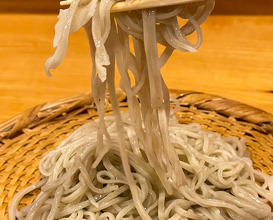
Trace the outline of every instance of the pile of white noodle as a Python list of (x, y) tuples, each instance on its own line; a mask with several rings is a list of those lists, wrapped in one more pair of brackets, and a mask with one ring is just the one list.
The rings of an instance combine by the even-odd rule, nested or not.
[[(14, 198), (9, 209), (9, 220), (40, 220), (121, 219), (125, 220), (134, 219), (218, 219), (273, 219), (270, 204), (273, 204), (272, 184), (269, 177), (253, 169), (251, 161), (246, 155), (244, 142), (234, 138), (221, 138), (218, 134), (201, 131), (198, 125), (180, 125), (173, 118), (170, 122), (170, 99), (168, 90), (161, 75), (160, 70), (175, 49), (185, 52), (194, 52), (201, 45), (202, 35), (199, 25), (204, 22), (214, 6), (214, 0), (210, 0), (179, 6), (121, 13), (110, 16), (110, 8), (117, 0), (74, 0), (69, 8), (60, 12), (54, 40), (55, 54), (47, 60), (45, 67), (46, 73), (50, 76), (50, 69), (56, 68), (64, 58), (67, 48), (69, 35), (84, 26), (89, 42), (93, 64), (92, 81), (92, 92), (100, 120), (84, 125), (57, 148), (42, 159), (39, 167), (42, 174), (41, 181), (19, 192)], [(129, 109), (128, 114), (122, 119), (115, 91), (115, 63), (121, 76), (120, 87), (126, 92)], [(23, 196), (39, 187), (41, 192), (32, 204), (19, 211), (17, 208)], [(108, 89), (114, 116), (104, 117), (105, 93), (106, 88)], [(197, 35), (197, 43), (192, 43), (186, 37), (195, 31)], [(166, 47), (164, 52), (158, 57), (158, 43)], [(181, 28), (178, 23), (178, 18), (184, 19), (186, 22)], [(130, 47), (130, 37), (133, 42)]]

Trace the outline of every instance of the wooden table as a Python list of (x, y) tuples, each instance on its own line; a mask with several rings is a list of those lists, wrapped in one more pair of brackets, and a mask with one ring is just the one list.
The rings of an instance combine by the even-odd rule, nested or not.
[[(225, 16), (215, 15), (210, 17), (203, 26), (204, 42), (198, 53), (187, 53), (175, 52), (168, 64), (163, 68), (163, 74), (169, 88), (176, 89), (185, 89), (205, 92), (219, 95), (255, 106), (273, 114), (273, 16)], [(68, 52), (64, 61), (58, 69), (53, 72), (53, 78), (47, 78), (43, 70), (43, 65), (45, 61), (54, 51), (52, 44), (54, 33), (54, 25), (57, 20), (56, 15), (14, 14), (0, 14), (0, 25), (1, 29), (0, 38), (0, 123), (5, 120), (35, 105), (61, 98), (89, 91), (90, 87), (91, 60), (89, 54), (88, 42), (82, 30), (71, 36)]]

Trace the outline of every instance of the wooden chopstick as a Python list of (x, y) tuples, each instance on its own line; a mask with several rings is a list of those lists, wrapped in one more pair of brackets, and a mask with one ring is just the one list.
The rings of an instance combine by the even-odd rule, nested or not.
[[(131, 0), (129, 1), (124, 1), (118, 2), (113, 5), (111, 9), (111, 13), (121, 12), (134, 10), (138, 10), (148, 8), (152, 8), (168, 6), (184, 4), (194, 2), (199, 2), (204, 0)], [(65, 0), (60, 2), (60, 5), (64, 6), (69, 5), (71, 4), (73, 0)]]
[(119, 12), (135, 10), (138, 10), (148, 8), (164, 7), (165, 6), (177, 5), (189, 3), (194, 2), (199, 2), (203, 0), (131, 0), (129, 1), (124, 1), (115, 3), (112, 7), (111, 10), (112, 13)]

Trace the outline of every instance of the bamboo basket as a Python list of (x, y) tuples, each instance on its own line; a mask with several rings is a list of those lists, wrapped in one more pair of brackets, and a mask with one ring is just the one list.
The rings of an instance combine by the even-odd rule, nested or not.
[[(85, 123), (97, 117), (96, 108), (90, 93), (84, 94), (55, 101), (39, 105), (14, 117), (0, 125), (0, 220), (8, 220), (8, 207), (11, 200), (16, 192), (40, 180), (40, 174), (38, 168), (39, 161), (45, 154), (54, 149), (76, 129)], [(215, 131), (220, 133), (224, 136), (229, 136), (244, 137), (253, 162), (254, 168), (272, 176), (273, 174), (273, 115), (253, 107), (241, 103), (217, 96), (198, 92), (172, 90), (171, 96), (177, 98), (181, 108), (177, 115), (180, 123), (200, 123), (203, 129), (210, 131)], [(123, 92), (117, 90), (119, 104), (122, 110), (126, 112), (127, 106), (126, 97)], [(29, 204), (32, 202), (38, 193), (38, 191), (34, 191), (22, 200), (22, 206)], [(105, 112), (111, 113), (111, 105), (107, 95)]]

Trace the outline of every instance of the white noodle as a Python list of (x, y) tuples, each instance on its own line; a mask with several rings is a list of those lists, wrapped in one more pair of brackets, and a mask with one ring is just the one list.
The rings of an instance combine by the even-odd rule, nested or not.
[[(273, 219), (273, 214), (269, 204), (273, 203), (272, 184), (269, 177), (253, 169), (243, 141), (232, 137), (222, 138), (219, 134), (203, 132), (197, 124), (187, 125), (178, 124), (175, 119), (170, 117), (170, 99), (168, 89), (161, 75), (160, 69), (167, 61), (174, 49), (194, 52), (201, 46), (202, 34), (200, 27), (214, 7), (214, 0), (208, 0), (187, 5), (120, 13), (110, 17), (110, 8), (118, 0), (73, 0), (69, 9), (60, 11), (59, 22), (55, 25), (56, 33), (54, 41), (55, 53), (46, 63), (45, 67), (47, 75), (61, 63), (66, 53), (69, 35), (76, 31), (81, 27), (85, 28), (89, 43), (93, 65), (92, 78), (92, 93), (100, 120), (82, 126), (56, 149), (48, 154), (41, 160), (39, 168), (43, 176), (39, 183), (20, 192), (15, 196), (9, 208), (9, 220), (54, 219), (145, 219), (246, 219)], [(127, 95), (129, 117), (120, 113), (115, 88), (116, 64), (121, 77), (120, 86)], [(32, 204), (19, 211), (17, 207), (24, 195), (36, 188), (41, 188), (41, 192)], [(105, 95), (106, 88), (108, 89), (114, 116), (104, 117)], [(186, 37), (196, 30), (198, 42), (192, 43)], [(166, 47), (162, 55), (158, 57), (158, 42)], [(188, 21), (184, 26), (179, 27), (177, 16)], [(132, 45), (134, 53), (130, 49), (130, 35), (133, 40)], [(128, 75), (130, 70), (134, 76)], [(135, 86), (130, 84), (135, 80)], [(261, 182), (260, 186), (255, 182)]]
[[(141, 203), (144, 207), (146, 213), (152, 219), (175, 219), (184, 217), (194, 219), (245, 219), (269, 219), (273, 217), (269, 203), (273, 204), (273, 193), (268, 186), (270, 180), (268, 176), (255, 172), (263, 176), (263, 182), (267, 187), (258, 187), (256, 182), (251, 180), (249, 169), (253, 171), (248, 156), (241, 156), (246, 150), (243, 140), (232, 138), (222, 138), (220, 134), (202, 131), (197, 124), (187, 125), (182, 125), (172, 119), (169, 126), (170, 142), (182, 162), (194, 168), (186, 171), (187, 185), (179, 187), (174, 195), (170, 195), (166, 192), (155, 171), (149, 165), (147, 161), (141, 154), (137, 155), (133, 153), (132, 146), (137, 134), (125, 132), (133, 128), (128, 115), (123, 115), (124, 137), (128, 159)], [(73, 181), (69, 188), (63, 191), (63, 187), (57, 187), (50, 193), (45, 192), (37, 198), (31, 206), (28, 213), (14, 212), (18, 219), (24, 219), (28, 216), (35, 216), (35, 219), (41, 219), (45, 215), (50, 217), (49, 213), (56, 213), (55, 218), (62, 218), (77, 219), (79, 215), (86, 219), (90, 216), (97, 216), (100, 220), (106, 215), (110, 215), (112, 219), (120, 219), (124, 218), (135, 219), (140, 216), (130, 194), (130, 188), (123, 169), (120, 156), (118, 131), (115, 126), (109, 126), (108, 129), (113, 145), (96, 168), (92, 168), (91, 164), (83, 169), (84, 164), (88, 164), (91, 154), (94, 158), (97, 142), (96, 130), (94, 124), (97, 122), (90, 122), (73, 133), (70, 139), (61, 145), (54, 151), (47, 154), (41, 162), (41, 168), (51, 157), (60, 162), (62, 168), (59, 172), (59, 176), (64, 171), (71, 175), (66, 181)], [(72, 166), (68, 169), (64, 168), (67, 161), (63, 160), (66, 156), (75, 163), (79, 155), (82, 155), (80, 165), (76, 173), (70, 172)], [(51, 174), (42, 177), (39, 187), (48, 185)], [(206, 177), (200, 178), (200, 170), (195, 168), (195, 162), (203, 164), (202, 169)], [(37, 209), (46, 198), (52, 206), (56, 205), (53, 210), (51, 206), (44, 206), (44, 209)], [(216, 184), (208, 177), (215, 177), (224, 179), (221, 184)], [(112, 125), (116, 122), (114, 117), (106, 117), (105, 122)], [(50, 169), (56, 169), (57, 163), (51, 165)], [(96, 186), (89, 186), (88, 181), (92, 182)], [(252, 191), (251, 196), (247, 192), (249, 187)], [(73, 139), (80, 140), (76, 146)], [(232, 178), (231, 185), (226, 179)], [(85, 174), (90, 178), (80, 178)], [(208, 152), (206, 144), (212, 149)], [(189, 158), (187, 155), (187, 151), (191, 152)], [(231, 149), (236, 149), (230, 155)], [(89, 201), (90, 195), (94, 201)], [(18, 199), (12, 203), (18, 204)], [(195, 145), (201, 146), (196, 150)], [(59, 197), (62, 192), (66, 195)], [(18, 195), (20, 200), (22, 195)], [(29, 190), (22, 193), (26, 194)]]

